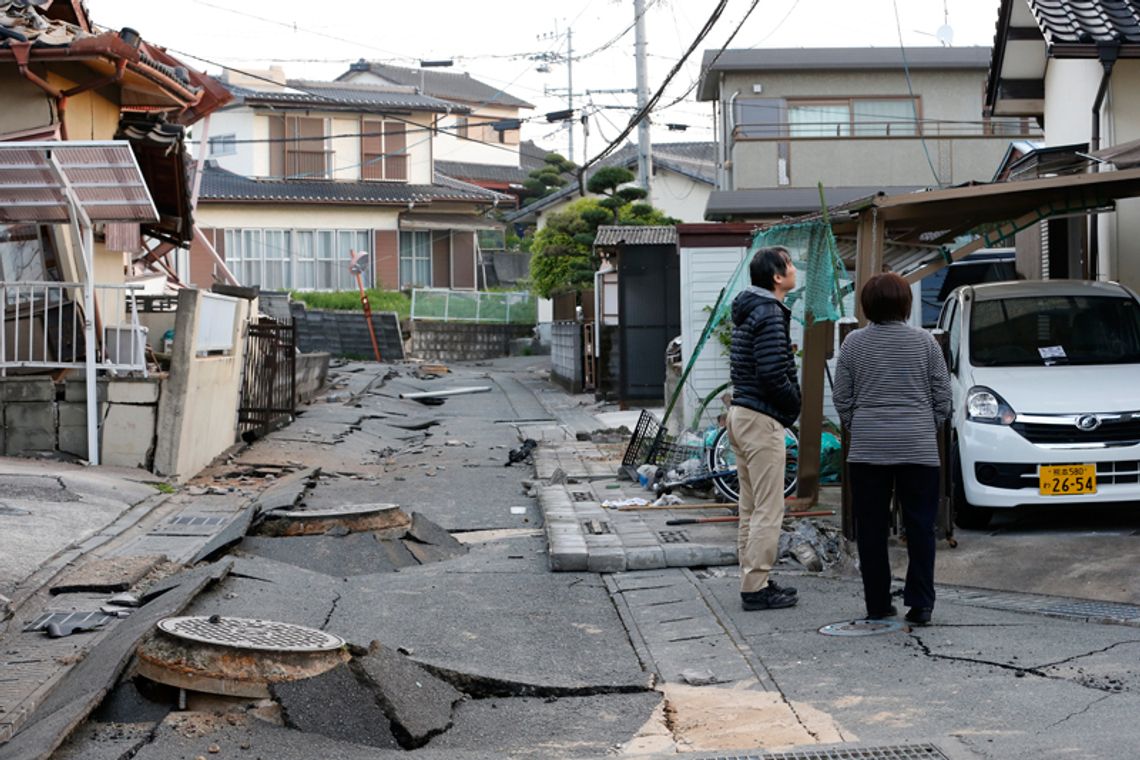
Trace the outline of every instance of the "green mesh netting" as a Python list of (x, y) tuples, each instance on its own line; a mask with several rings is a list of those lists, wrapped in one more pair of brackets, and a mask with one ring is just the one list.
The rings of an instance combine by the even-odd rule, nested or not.
[(814, 222), (778, 225), (757, 232), (748, 253), (736, 268), (722, 292), (683, 373), (677, 388), (666, 409), (665, 419), (668, 420), (678, 396), (685, 386), (691, 369), (720, 325), (726, 321), (731, 323), (731, 304), (736, 295), (750, 284), (749, 265), (755, 252), (763, 247), (780, 246), (787, 249), (797, 269), (799, 287), (787, 295), (785, 302), (792, 310), (793, 317), (802, 324), (836, 320), (848, 313), (843, 301), (853, 292), (853, 284), (839, 255), (830, 224), (819, 221)]

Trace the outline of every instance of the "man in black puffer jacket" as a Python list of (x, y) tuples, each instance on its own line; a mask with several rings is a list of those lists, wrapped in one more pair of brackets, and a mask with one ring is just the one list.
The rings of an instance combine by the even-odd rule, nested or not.
[(790, 338), (790, 310), (783, 302), (786, 294), (796, 287), (796, 270), (786, 249), (777, 246), (758, 250), (749, 265), (751, 285), (736, 296), (732, 304), (733, 329), (730, 355), (733, 396), (727, 424), (728, 434), (736, 456), (740, 490), (739, 507), (738, 551), (741, 573), (741, 597), (744, 610), (770, 609), (794, 606), (797, 600), (795, 589), (776, 585), (768, 576), (776, 558), (784, 511), (783, 485), (785, 465), (784, 427), (793, 423), (800, 414), (801, 396)]

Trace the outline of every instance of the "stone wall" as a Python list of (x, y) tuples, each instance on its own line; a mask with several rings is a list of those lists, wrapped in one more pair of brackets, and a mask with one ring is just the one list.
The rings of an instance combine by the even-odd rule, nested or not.
[(484, 324), (417, 320), (412, 323), (412, 354), (419, 358), (441, 361), (459, 361), (482, 360), (511, 355), (512, 341), (530, 336), (534, 333), (532, 325)]
[[(292, 317), (297, 329), (298, 349), (304, 353), (328, 352), (332, 355), (370, 360), (375, 356), (366, 321), (361, 311), (338, 311), (308, 308), (301, 302), (290, 303)], [(383, 362), (400, 361), (405, 358), (403, 341), (398, 316), (395, 312), (373, 312), (372, 320)]]
[[(64, 382), (58, 384), (46, 376), (0, 378), (0, 451), (7, 456), (32, 456), (61, 453), (83, 459), (88, 459), (87, 397), (85, 380), (81, 374), (74, 373)], [(157, 407), (162, 391), (160, 378), (143, 379), (100, 379), (97, 383), (99, 442), (102, 464), (149, 469), (153, 464), (156, 436)]]
[(571, 393), (580, 393), (583, 389), (583, 366), (582, 325), (576, 321), (559, 321), (551, 324), (551, 360), (552, 364), (551, 379)]

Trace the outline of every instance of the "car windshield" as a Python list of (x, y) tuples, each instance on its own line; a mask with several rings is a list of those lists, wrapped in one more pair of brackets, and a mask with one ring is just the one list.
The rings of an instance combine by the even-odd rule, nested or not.
[(1140, 306), (1131, 298), (1093, 296), (1039, 296), (1010, 298), (977, 302), (973, 305), (970, 329), (970, 355), (973, 366), (1017, 366), (1115, 364), (1140, 362)]

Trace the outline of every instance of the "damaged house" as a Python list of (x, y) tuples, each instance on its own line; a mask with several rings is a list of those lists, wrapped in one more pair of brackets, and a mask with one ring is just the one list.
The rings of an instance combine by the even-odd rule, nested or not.
[[(0, 448), (5, 455), (70, 455), (90, 462), (145, 467), (165, 475), (188, 477), (235, 441), (245, 325), (255, 302), (185, 288), (176, 273), (195, 234), (193, 168), (185, 148), (187, 129), (232, 99), (222, 86), (147, 42), (133, 29), (105, 30), (93, 24), (80, 0), (0, 3), (0, 199), (0, 301), (5, 314), (0, 335)], [(159, 370), (154, 351), (169, 352), (169, 371)]]

